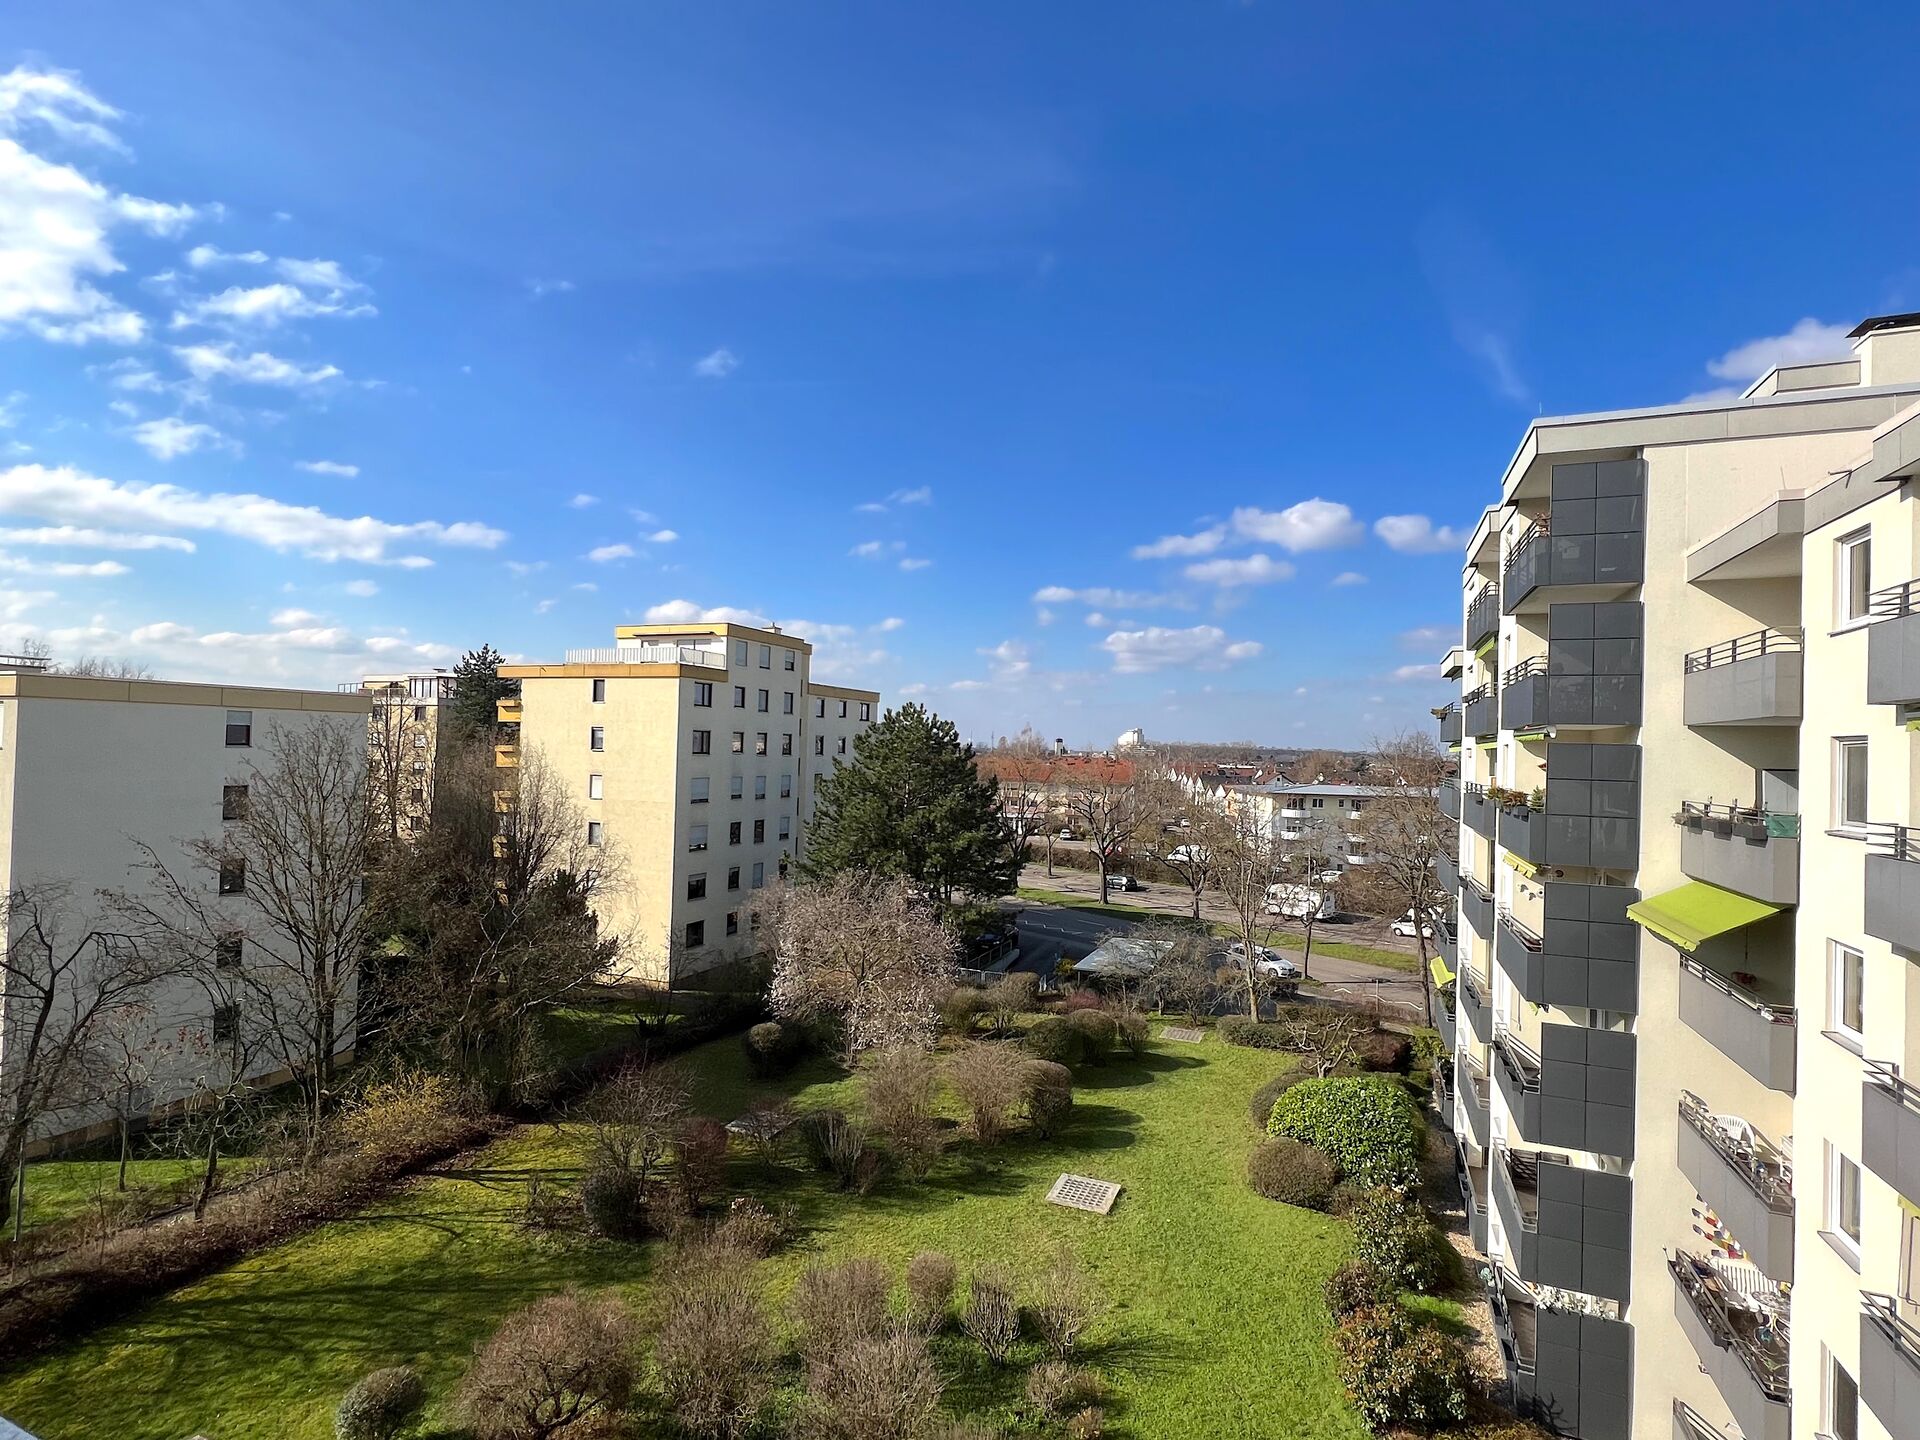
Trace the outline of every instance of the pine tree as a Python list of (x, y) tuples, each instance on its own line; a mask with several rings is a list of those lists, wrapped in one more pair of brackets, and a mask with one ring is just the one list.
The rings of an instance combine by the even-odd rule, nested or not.
[(954, 726), (920, 705), (911, 704), (887, 712), (859, 741), (853, 761), (824, 777), (800, 870), (808, 879), (823, 879), (849, 870), (908, 878), (946, 905), (957, 895), (988, 899), (1013, 892), (1020, 868), (1009, 843), (997, 781), (978, 772), (972, 747), (962, 743)]
[(466, 653), (453, 669), (453, 693), (444, 722), (454, 736), (464, 739), (489, 739), (497, 732), (497, 703), (500, 699), (516, 697), (520, 692), (519, 680), (500, 678), (497, 671), (505, 658), (489, 644)]

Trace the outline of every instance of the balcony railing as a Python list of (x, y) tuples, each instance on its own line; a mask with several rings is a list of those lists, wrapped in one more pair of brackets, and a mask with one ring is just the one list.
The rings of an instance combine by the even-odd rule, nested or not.
[(1683, 828), (1681, 868), (1690, 877), (1773, 904), (1790, 905), (1798, 903), (1799, 816), (1756, 807), (1685, 800), (1673, 820)]
[(1920, 829), (1901, 825), (1880, 824), (1869, 827), (1867, 841), (1870, 848), (1864, 867), (1865, 896), (1864, 927), (1867, 932), (1903, 950), (1920, 954)]
[(1545, 883), (1542, 904), (1543, 930), (1537, 931), (1509, 910), (1499, 917), (1495, 956), (1520, 995), (1534, 1004), (1562, 1007), (1574, 1006), (1631, 1013), (1638, 1012), (1638, 929), (1624, 912), (1640, 897), (1637, 888), (1552, 881)]
[(1461, 876), (1461, 910), (1463, 916), (1476, 933), (1484, 939), (1491, 940), (1495, 938), (1494, 924), (1495, 904), (1493, 895), (1472, 876)]
[(1912, 1203), (1920, 1203), (1920, 1088), (1900, 1076), (1893, 1063), (1868, 1059), (1864, 1064), (1862, 1113), (1862, 1164)]
[(1468, 1132), (1482, 1152), (1490, 1146), (1491, 1088), (1488, 1074), (1463, 1052), (1459, 1058), (1456, 1076), (1459, 1097), (1467, 1116)]
[(658, 644), (628, 646), (576, 648), (564, 651), (565, 662), (569, 664), (603, 665), (620, 664), (678, 664), (725, 670), (728, 664), (724, 654), (694, 646)]
[(1744, 1249), (1749, 1259), (1771, 1280), (1789, 1284), (1794, 1276), (1794, 1203), (1791, 1165), (1779, 1151), (1749, 1123), (1735, 1116), (1716, 1116), (1697, 1095), (1682, 1090), (1679, 1103), (1678, 1159), (1680, 1171)]
[(1627, 1176), (1573, 1166), (1569, 1156), (1515, 1150), (1497, 1143), (1491, 1167), (1493, 1200), (1502, 1218), (1508, 1253), (1520, 1277), (1532, 1283), (1625, 1302), (1629, 1295), (1632, 1182)]
[(1765, 1086), (1792, 1095), (1796, 1081), (1797, 1009), (1767, 1001), (1746, 986), (1712, 970), (1690, 955), (1678, 956), (1682, 974), (1677, 1006), (1680, 1019)]
[(1493, 1041), (1496, 1077), (1520, 1137), (1531, 1145), (1561, 1147), (1629, 1159), (1634, 1149), (1636, 1042), (1633, 1033), (1559, 1024), (1541, 1026), (1541, 1051), (1537, 1054), (1507, 1030), (1497, 1027)]
[(1676, 1284), (1676, 1311), (1700, 1358), (1747, 1440), (1784, 1440), (1791, 1397), (1788, 1366), (1788, 1328), (1783, 1304), (1772, 1295), (1740, 1293), (1705, 1259), (1683, 1253), (1669, 1256), (1667, 1262)]
[(1867, 697), (1870, 704), (1908, 704), (1920, 700), (1920, 579), (1875, 591), (1869, 598)]
[(1765, 628), (1685, 654), (1682, 673), (1689, 675), (1770, 655), (1802, 652), (1803, 631), (1797, 627), (1789, 630)]
[(1488, 795), (1484, 786), (1473, 782), (1466, 782), (1461, 787), (1462, 823), (1489, 840), (1494, 838), (1499, 807)]
[(1716, 1151), (1738, 1178), (1769, 1210), (1790, 1216), (1793, 1210), (1792, 1168), (1778, 1149), (1764, 1140), (1750, 1125), (1715, 1115), (1696, 1094), (1682, 1089), (1679, 1105), (1680, 1118)]
[(1484, 981), (1471, 970), (1462, 966), (1456, 987), (1457, 1012), (1465, 1017), (1468, 1030), (1478, 1044), (1487, 1044), (1492, 1040), (1494, 1031), (1491, 1012)]
[(1916, 1405), (1920, 1403), (1920, 1332), (1901, 1312), (1901, 1305), (1888, 1295), (1862, 1292), (1859, 1396), (1890, 1434), (1898, 1436), (1910, 1434)]
[(1462, 743), (1463, 734), (1462, 730), (1463, 716), (1460, 705), (1456, 701), (1440, 708), (1433, 712), (1439, 724), (1439, 742), (1444, 745), (1458, 745)]
[(1468, 1162), (1464, 1146), (1456, 1144), (1454, 1148), (1456, 1179), (1462, 1194), (1464, 1210), (1468, 1220), (1470, 1236), (1477, 1251), (1485, 1255), (1488, 1243), (1489, 1182), (1486, 1166), (1475, 1168)]
[(1920, 614), (1920, 578), (1874, 591), (1869, 597), (1868, 616), (1874, 621), (1903, 618)]
[(1450, 777), (1442, 780), (1437, 787), (1436, 796), (1437, 806), (1443, 815), (1458, 822), (1461, 817), (1461, 784), (1457, 778)]
[(1496, 735), (1498, 728), (1498, 705), (1495, 692), (1491, 684), (1483, 684), (1464, 696), (1461, 703), (1463, 711), (1463, 737), (1487, 738)]
[(1496, 587), (1488, 586), (1480, 591), (1468, 606), (1465, 643), (1469, 649), (1477, 648), (1481, 643), (1497, 633), (1500, 615), (1499, 597)]

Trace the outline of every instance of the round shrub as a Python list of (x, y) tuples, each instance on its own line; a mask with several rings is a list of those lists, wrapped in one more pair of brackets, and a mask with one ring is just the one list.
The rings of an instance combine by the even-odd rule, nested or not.
[(1022, 1070), (1022, 1105), (1032, 1133), (1041, 1138), (1051, 1138), (1058, 1130), (1073, 1105), (1072, 1074), (1063, 1064), (1038, 1059), (1028, 1061)]
[(1379, 1272), (1364, 1262), (1355, 1260), (1345, 1263), (1330, 1275), (1325, 1285), (1324, 1294), (1329, 1311), (1337, 1322), (1357, 1311), (1384, 1303), (1392, 1298)]
[(1067, 1026), (1081, 1038), (1085, 1060), (1095, 1064), (1103, 1064), (1118, 1039), (1118, 1028), (1111, 1015), (1100, 1009), (1081, 1008), (1069, 1012), (1065, 1018)]
[(1129, 1011), (1114, 1012), (1114, 1018), (1121, 1042), (1133, 1058), (1139, 1059), (1147, 1052), (1149, 1041), (1149, 1024), (1146, 1016), (1138, 1011)]
[(965, 1036), (972, 1034), (977, 1017), (989, 1008), (985, 994), (971, 986), (955, 985), (940, 998), (939, 1008), (943, 1030), (952, 1035)]
[(1276, 1102), (1268, 1126), (1269, 1134), (1308, 1143), (1326, 1152), (1347, 1175), (1368, 1184), (1406, 1188), (1418, 1183), (1425, 1136), (1424, 1123), (1413, 1101), (1399, 1081), (1382, 1076), (1352, 1076), (1306, 1080), (1286, 1091)]
[(647, 1195), (645, 1183), (638, 1174), (624, 1169), (602, 1167), (590, 1171), (581, 1184), (580, 1199), (586, 1219), (594, 1233), (608, 1239), (631, 1242), (645, 1238), (648, 1230)]
[(1106, 1430), (1104, 1410), (1097, 1406), (1088, 1406), (1075, 1414), (1068, 1420), (1064, 1432), (1068, 1440), (1103, 1440)]
[(1250, 1187), (1265, 1198), (1304, 1208), (1323, 1209), (1339, 1176), (1337, 1165), (1325, 1152), (1293, 1140), (1277, 1138), (1264, 1141), (1249, 1155), (1248, 1176)]
[(1456, 1256), (1418, 1204), (1401, 1193), (1377, 1188), (1359, 1201), (1348, 1216), (1354, 1228), (1354, 1258), (1370, 1266), (1393, 1291), (1410, 1290), (1426, 1293), (1442, 1287), (1450, 1278)]
[(1387, 1072), (1404, 1075), (1411, 1069), (1412, 1046), (1406, 1037), (1386, 1031), (1375, 1031), (1361, 1037), (1354, 1045), (1354, 1054), (1359, 1064), (1366, 1070), (1372, 1072)]
[(1463, 1346), (1430, 1323), (1419, 1323), (1399, 1304), (1383, 1304), (1353, 1312), (1336, 1327), (1335, 1337), (1340, 1356), (1339, 1371), (1345, 1389), (1366, 1423), (1377, 1433), (1403, 1428), (1429, 1433), (1465, 1421), (1471, 1406), (1472, 1380)]
[(354, 1384), (341, 1399), (334, 1413), (334, 1429), (338, 1440), (391, 1440), (420, 1412), (426, 1397), (425, 1387), (417, 1371), (410, 1365), (399, 1365), (373, 1371)]
[(1049, 1360), (1036, 1365), (1029, 1373), (1026, 1388), (1027, 1399), (1034, 1407), (1047, 1414), (1061, 1417), (1070, 1416), (1090, 1406), (1101, 1404), (1105, 1399), (1106, 1387), (1097, 1372), (1061, 1361)]
[(742, 1041), (750, 1069), (760, 1078), (768, 1078), (784, 1073), (797, 1061), (804, 1044), (803, 1037), (797, 1029), (775, 1021), (767, 1021), (753, 1026), (744, 1033)]
[(1314, 1077), (1300, 1070), (1290, 1070), (1269, 1080), (1255, 1091), (1249, 1103), (1249, 1115), (1255, 1125), (1264, 1132), (1267, 1128), (1276, 1102), (1280, 1095), (1303, 1081)]
[(1284, 1028), (1275, 1023), (1259, 1021), (1243, 1015), (1223, 1016), (1216, 1025), (1216, 1033), (1221, 1040), (1228, 1044), (1242, 1047), (1275, 1050), (1288, 1049)]
[(1020, 1042), (1036, 1058), (1071, 1067), (1084, 1062), (1084, 1038), (1061, 1017), (1048, 1017), (1037, 1022), (1028, 1029)]

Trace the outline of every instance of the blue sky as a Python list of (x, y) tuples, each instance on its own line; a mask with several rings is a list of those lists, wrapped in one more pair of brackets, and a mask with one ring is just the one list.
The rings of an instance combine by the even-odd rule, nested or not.
[(1248, 4), (690, 5), (14, 4), (0, 44), (0, 486), (0, 639), (140, 658), (162, 675), (329, 684), (369, 669), (445, 662), (483, 640), (530, 659), (607, 641), (616, 622), (719, 610), (796, 625), (816, 641), (822, 674), (925, 700), (980, 738), (1021, 727), (1098, 743), (1137, 723), (1152, 736), (1352, 744), (1413, 724), (1445, 693), (1430, 667), (1455, 623), (1458, 547), (1533, 414), (1656, 403), (1743, 384), (1778, 358), (1826, 353), (1861, 316), (1920, 306), (1912, 104), (1875, 66), (1920, 38), (1912, 7), (1357, 7)]

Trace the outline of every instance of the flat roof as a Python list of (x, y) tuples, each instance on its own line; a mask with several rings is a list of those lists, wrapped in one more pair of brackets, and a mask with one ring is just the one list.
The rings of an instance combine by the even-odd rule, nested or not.
[(807, 693), (824, 697), (871, 702), (878, 702), (880, 697), (878, 692), (846, 687), (816, 683), (809, 681), (807, 685)]
[(65, 699), (106, 702), (189, 705), (252, 709), (371, 714), (373, 697), (367, 692), (226, 685), (215, 683), (79, 676), (24, 669), (0, 672), (0, 696), (20, 698)]
[(810, 653), (813, 647), (800, 637), (784, 632), (730, 622), (696, 622), (684, 624), (622, 624), (615, 627), (615, 640), (690, 635), (703, 635), (730, 638), (744, 638), (787, 647)]

